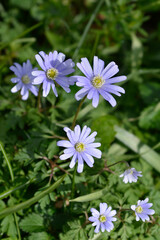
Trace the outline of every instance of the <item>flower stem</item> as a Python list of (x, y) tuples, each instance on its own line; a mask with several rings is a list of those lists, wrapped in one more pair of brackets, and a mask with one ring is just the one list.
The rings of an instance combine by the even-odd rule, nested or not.
[(87, 95), (81, 100), (81, 101), (78, 107), (75, 115), (72, 123), (71, 129), (73, 130), (75, 126), (78, 115), (82, 105), (85, 100)]
[(108, 168), (120, 163), (124, 163), (128, 166), (126, 167), (130, 167), (128, 163), (129, 162), (124, 161), (124, 160), (120, 161), (119, 161), (110, 165), (107, 166)]
[(75, 182), (76, 168), (77, 167), (75, 164), (74, 172), (73, 173), (72, 184), (71, 195), (71, 199), (75, 198), (74, 197), (75, 189)]
[(41, 109), (41, 96), (42, 84), (41, 84), (39, 88), (38, 95), (37, 103), (37, 107), (40, 113)]

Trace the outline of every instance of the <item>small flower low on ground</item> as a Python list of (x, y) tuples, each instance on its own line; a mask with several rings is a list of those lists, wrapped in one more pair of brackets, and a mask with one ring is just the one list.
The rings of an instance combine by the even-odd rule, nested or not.
[(142, 177), (141, 171), (136, 171), (136, 169), (134, 168), (129, 168), (131, 169), (127, 169), (124, 173), (120, 175), (120, 177), (124, 177), (123, 180), (124, 183), (127, 183), (130, 182), (128, 183), (137, 182), (138, 178), (138, 177)]
[(136, 221), (139, 221), (141, 219), (144, 223), (147, 219), (148, 222), (150, 220), (149, 215), (152, 215), (156, 212), (152, 209), (149, 208), (152, 207), (153, 204), (152, 203), (148, 203), (149, 199), (147, 198), (144, 200), (138, 200), (137, 205), (132, 205), (131, 208), (135, 213), (136, 217)]
[(117, 220), (114, 216), (116, 215), (116, 211), (111, 209), (113, 208), (112, 207), (108, 207), (107, 203), (100, 203), (99, 208), (100, 206), (100, 211), (96, 210), (95, 208), (91, 208), (92, 215), (93, 216), (89, 217), (89, 221), (93, 222), (92, 225), (92, 226), (96, 226), (94, 232), (97, 233), (101, 230), (103, 233), (105, 230), (109, 232), (114, 228), (114, 226), (112, 222)]

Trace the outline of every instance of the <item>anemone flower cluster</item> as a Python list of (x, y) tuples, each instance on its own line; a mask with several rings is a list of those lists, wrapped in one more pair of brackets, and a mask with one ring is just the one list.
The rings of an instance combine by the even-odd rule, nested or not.
[[(56, 51), (47, 54), (41, 50), (35, 57), (41, 69), (33, 68), (29, 60), (21, 66), (20, 64), (16, 63), (9, 68), (17, 76), (11, 79), (11, 81), (16, 84), (10, 91), (14, 93), (21, 89), (22, 100), (27, 100), (29, 95), (30, 90), (36, 97), (38, 94), (38, 89), (35, 85), (42, 85), (43, 93), (43, 97), (47, 97), (51, 88), (57, 98), (58, 94), (56, 86), (61, 86), (68, 94), (70, 91), (70, 86), (75, 84), (79, 87), (83, 87), (74, 95), (77, 101), (85, 97), (92, 100), (92, 105), (96, 108), (99, 103), (99, 96), (101, 95), (104, 99), (110, 103), (112, 107), (116, 106), (116, 101), (112, 94), (119, 96), (126, 91), (123, 88), (113, 84), (126, 80), (126, 76), (125, 75), (114, 77), (119, 71), (118, 67), (115, 62), (111, 62), (105, 67), (104, 61), (95, 56), (93, 60), (93, 70), (87, 58), (82, 58), (81, 63), (77, 63), (77, 66), (84, 75), (85, 76), (70, 76), (75, 70), (74, 68), (75, 64), (71, 59), (65, 60), (65, 55)], [(90, 128), (86, 126), (82, 128), (78, 125), (76, 125), (73, 130), (67, 127), (63, 128), (67, 136), (68, 140), (61, 140), (57, 142), (57, 145), (65, 148), (62, 155), (60, 155), (60, 159), (63, 160), (71, 159), (69, 166), (71, 168), (75, 167), (77, 162), (77, 172), (80, 173), (83, 171), (85, 162), (91, 169), (94, 164), (94, 158), (100, 159), (103, 153), (97, 148), (101, 146), (100, 142), (95, 142), (95, 138), (98, 132), (91, 132)], [(110, 232), (114, 227), (113, 222), (117, 220), (116, 216), (116, 211), (111, 209), (113, 208), (105, 203), (100, 203), (99, 207), (99, 211), (94, 208), (91, 208), (92, 215), (89, 219), (95, 227), (95, 233), (107, 231)], [(131, 210), (135, 212), (136, 220), (149, 221), (149, 215), (152, 215), (156, 212), (151, 208), (153, 203), (148, 203), (149, 199), (147, 198), (144, 200), (138, 200), (137, 205), (132, 205)], [(141, 171), (138, 171), (134, 168), (129, 168), (119, 177), (123, 177), (123, 183), (128, 183), (137, 182), (138, 177), (142, 177)]]
[(33, 69), (28, 59), (27, 63), (23, 63), (23, 68), (17, 63), (10, 68), (15, 74), (19, 78), (12, 78), (11, 81), (18, 84), (12, 90), (13, 93), (21, 89), (22, 100), (26, 100), (28, 97), (28, 90), (32, 91), (33, 94), (37, 96), (38, 89), (33, 85), (42, 85), (43, 91), (43, 97), (47, 97), (51, 88), (57, 98), (58, 94), (56, 86), (61, 86), (68, 94), (70, 91), (70, 86), (76, 84), (78, 86), (83, 88), (77, 92), (75, 96), (77, 102), (85, 96), (89, 99), (92, 99), (92, 103), (93, 107), (97, 107), (99, 102), (99, 95), (103, 95), (101, 96), (110, 103), (113, 108), (116, 104), (116, 99), (110, 94), (114, 94), (121, 97), (121, 93), (125, 93), (125, 90), (121, 87), (113, 84), (126, 80), (126, 76), (122, 76), (112, 77), (119, 72), (118, 66), (114, 62), (110, 62), (106, 67), (104, 61), (100, 59), (96, 56), (94, 56), (93, 67), (93, 71), (87, 58), (82, 58), (81, 63), (77, 63), (77, 66), (80, 70), (85, 76), (70, 76), (75, 70), (74, 68), (75, 64), (71, 59), (65, 60), (65, 55), (56, 51), (47, 53), (40, 51), (35, 57), (41, 69), (42, 70)]

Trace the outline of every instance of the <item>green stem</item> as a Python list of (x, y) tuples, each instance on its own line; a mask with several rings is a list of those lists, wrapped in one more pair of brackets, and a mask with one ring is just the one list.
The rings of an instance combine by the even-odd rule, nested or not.
[(77, 60), (76, 59), (76, 58), (79, 52), (80, 48), (81, 48), (84, 41), (91, 26), (100, 8), (104, 1), (105, 0), (100, 0), (95, 9), (95, 10), (91, 16), (89, 21), (86, 26), (81, 38), (75, 51), (72, 58), (73, 59)]
[(9, 207), (5, 209), (0, 212), (0, 219), (8, 215), (16, 212), (25, 208), (30, 207), (30, 206), (38, 201), (46, 195), (48, 194), (57, 188), (62, 182), (67, 175), (66, 173), (65, 175), (64, 175), (60, 178), (53, 184), (49, 187), (40, 193), (30, 199), (26, 201), (11, 207)]
[(72, 180), (72, 184), (71, 195), (71, 199), (75, 198), (74, 197), (75, 189), (75, 177), (76, 173), (77, 165), (75, 165), (73, 176)]
[(42, 22), (39, 23), (34, 25), (26, 30), (20, 34), (10, 42), (5, 43), (1, 45), (0, 50), (1, 50), (7, 47), (9, 44), (19, 38), (23, 37), (24, 36), (35, 29), (42, 25)]
[(28, 181), (25, 183), (14, 188), (12, 188), (0, 194), (0, 199), (2, 199), (8, 197), (11, 193), (15, 192), (15, 191), (25, 187), (26, 186), (30, 184), (30, 183), (35, 181), (35, 178), (33, 178), (33, 179)]
[(42, 84), (41, 84), (39, 88), (37, 102), (37, 107), (40, 113), (41, 111), (41, 96)]
[(3, 146), (2, 142), (0, 142), (0, 148), (3, 154), (4, 158), (6, 162), (11, 176), (11, 180), (14, 181), (14, 174), (9, 160)]
[(21, 240), (21, 236), (19, 227), (16, 213), (13, 214), (14, 216), (17, 229), (18, 236), (19, 240)]
[(107, 166), (107, 168), (108, 168), (120, 163), (124, 163), (128, 166), (126, 167), (130, 167), (128, 163), (129, 162), (127, 162), (123, 160), (122, 160), (120, 161), (119, 161), (110, 165)]
[(78, 107), (74, 118), (73, 121), (71, 128), (73, 130), (75, 126), (78, 115), (82, 105), (85, 100), (87, 95), (81, 100), (81, 101)]
[[(1, 142), (0, 143), (0, 148), (3, 154), (4, 158), (5, 159), (8, 166), (11, 177), (12, 183), (14, 180), (14, 176), (12, 168), (9, 160), (3, 146)], [(20, 230), (19, 227), (17, 219), (17, 216), (15, 212), (14, 215), (17, 231), (19, 240), (21, 240)]]

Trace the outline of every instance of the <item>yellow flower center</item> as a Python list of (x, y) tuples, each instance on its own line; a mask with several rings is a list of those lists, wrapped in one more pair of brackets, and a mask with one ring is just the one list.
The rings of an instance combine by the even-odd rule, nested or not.
[(139, 206), (135, 209), (137, 213), (142, 213), (143, 212), (143, 208), (140, 206)]
[(131, 169), (130, 174), (133, 174), (133, 171)]
[(103, 223), (104, 221), (105, 223), (107, 219), (106, 216), (102, 215), (99, 217), (99, 221)]
[(58, 74), (58, 70), (54, 68), (49, 68), (51, 69), (48, 69), (46, 74), (48, 79), (52, 80), (56, 80), (54, 79), (56, 78)]
[(30, 77), (29, 79), (28, 75), (23, 75), (21, 79), (24, 84), (26, 84), (30, 83)]
[(95, 88), (99, 88), (103, 86), (102, 85), (106, 82), (105, 81), (102, 77), (98, 75), (99, 76), (95, 76), (92, 80), (92, 84)]
[(85, 150), (85, 146), (84, 143), (80, 142), (76, 144), (75, 147), (76, 151), (81, 152)]

